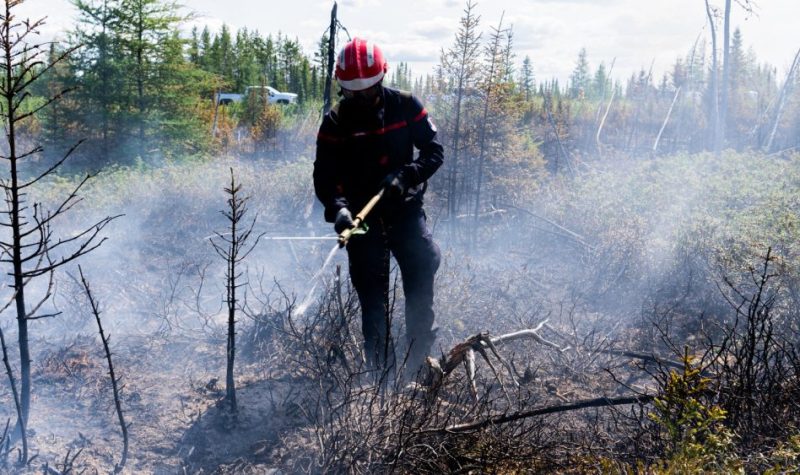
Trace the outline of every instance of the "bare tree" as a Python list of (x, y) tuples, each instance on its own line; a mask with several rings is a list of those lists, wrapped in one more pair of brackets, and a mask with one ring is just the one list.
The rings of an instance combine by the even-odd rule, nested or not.
[(799, 65), (800, 67), (800, 48), (794, 58), (780, 91), (777, 103), (775, 115), (771, 128), (763, 147), (764, 152), (771, 152), (774, 139), (784, 111), (785, 105), (795, 83), (795, 76)]
[(255, 218), (248, 224), (242, 223), (247, 211), (247, 204), (249, 197), (241, 197), (241, 185), (237, 184), (231, 167), (231, 177), (230, 186), (223, 189), (228, 195), (228, 209), (221, 212), (229, 222), (230, 228), (229, 233), (223, 234), (215, 232), (217, 240), (212, 242), (214, 249), (226, 262), (226, 300), (228, 315), (228, 319), (226, 375), (226, 400), (232, 413), (237, 411), (234, 375), (235, 345), (235, 330), (237, 303), (237, 289), (244, 285), (241, 281), (242, 273), (238, 268), (240, 263), (252, 252), (263, 234), (258, 236), (252, 244), (248, 243), (255, 224)]
[[(19, 142), (19, 129), (28, 120), (69, 92), (65, 89), (37, 104), (29, 103), (31, 86), (57, 64), (65, 60), (77, 47), (70, 48), (45, 63), (48, 45), (44, 43), (29, 43), (30, 39), (44, 23), (44, 18), (34, 21), (17, 19), (13, 11), (24, 0), (6, 0), (0, 22), (0, 114), (5, 127), (7, 143), (0, 157), (7, 166), (4, 177), (0, 181), (0, 188), (5, 194), (6, 210), (1, 212), (0, 226), (9, 232), (0, 239), (0, 249), (3, 253), (0, 263), (9, 264), (16, 311), (20, 357), (20, 387), (21, 416), (16, 428), (18, 433), (27, 422), (30, 410), (31, 388), (31, 365), (28, 330), (28, 321), (55, 316), (39, 313), (52, 294), (55, 270), (99, 247), (106, 238), (100, 238), (102, 230), (116, 217), (106, 217), (84, 229), (62, 238), (56, 238), (50, 226), (81, 201), (77, 193), (92, 176), (87, 174), (51, 212), (36, 202), (29, 206), (28, 194), (32, 186), (53, 175), (81, 143), (72, 146), (61, 158), (40, 174), (27, 179), (21, 168), (26, 160), (44, 151), (41, 145), (26, 149)], [(49, 282), (43, 294), (37, 297), (31, 305), (26, 291), (33, 278), (48, 276)]]
[(486, 142), (490, 105), (493, 98), (493, 92), (496, 80), (503, 74), (503, 70), (498, 75), (498, 63), (503, 60), (501, 48), (501, 41), (506, 32), (502, 27), (504, 14), (503, 12), (497, 28), (492, 28), (491, 42), (487, 47), (486, 54), (488, 61), (488, 70), (485, 77), (484, 94), (484, 105), (482, 119), (483, 128), (481, 127), (479, 142), (479, 157), (477, 167), (477, 178), (473, 219), (473, 228), (471, 233), (473, 244), (476, 244), (479, 227), (480, 200), (483, 176), (483, 171), (487, 145)]
[(715, 152), (723, 147), (726, 139), (727, 114), (730, 85), (730, 28), (731, 0), (725, 0), (724, 19), (723, 25), (722, 78), (720, 90), (718, 124), (717, 130), (718, 136), (715, 136)]
[(664, 131), (668, 123), (677, 100), (681, 90), (680, 85), (676, 90), (673, 99), (667, 112), (666, 116), (662, 125), (656, 138), (652, 149), (653, 153), (657, 152), (658, 146)]

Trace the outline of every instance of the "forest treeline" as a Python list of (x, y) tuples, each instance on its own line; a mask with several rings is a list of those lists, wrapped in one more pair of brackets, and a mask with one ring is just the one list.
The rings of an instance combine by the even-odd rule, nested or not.
[[(800, 101), (793, 91), (798, 82), (794, 63), (789, 74), (778, 78), (777, 68), (760, 61), (737, 28), (725, 39), (699, 37), (663, 76), (655, 77), (652, 65), (625, 79), (616, 79), (613, 57), (592, 65), (586, 48), (579, 52), (567, 84), (535, 75), (537, 57), (516, 57), (513, 27), (502, 23), (486, 28), (471, 1), (467, 3), (452, 45), (443, 45), (440, 64), (431, 75), (414, 75), (408, 64), (391, 61), (389, 84), (418, 93), (430, 108), (449, 150), (447, 170), (441, 177), (451, 213), (470, 211), (480, 203), (480, 188), (492, 185), (505, 168), (528, 164), (532, 174), (546, 163), (554, 170), (569, 170), (583, 157), (617, 151), (632, 154), (691, 152), (728, 148), (776, 151), (794, 148), (800, 139)], [(321, 35), (315, 51), (304, 51), (298, 40), (283, 32), (265, 34), (256, 30), (194, 28), (189, 35), (180, 33), (189, 18), (171, 2), (160, 0), (73, 0), (78, 12), (76, 22), (63, 41), (50, 46), (51, 61), (69, 51), (69, 59), (52, 69), (28, 102), (33, 109), (37, 99), (62, 91), (70, 91), (53, 108), (47, 108), (25, 132), (44, 143), (46, 152), (56, 155), (79, 140), (85, 140), (72, 166), (95, 169), (115, 164), (156, 163), (160, 160), (228, 153), (272, 158), (291, 152), (307, 154), (320, 113), (327, 63), (327, 33)], [(266, 85), (298, 94), (297, 105), (274, 107), (255, 94), (239, 104), (216, 106), (215, 92), (244, 92), (247, 87)], [(715, 35), (723, 31), (724, 16), (710, 8)], [(729, 44), (726, 55), (720, 53), (720, 44)], [(339, 31), (337, 48), (347, 37)]]

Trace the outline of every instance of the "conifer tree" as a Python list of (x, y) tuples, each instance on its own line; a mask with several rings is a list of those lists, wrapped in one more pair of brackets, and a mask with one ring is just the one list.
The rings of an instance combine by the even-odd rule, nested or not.
[(589, 67), (586, 48), (582, 48), (579, 53), (576, 65), (570, 77), (570, 86), (569, 93), (570, 97), (574, 99), (579, 98), (586, 94), (589, 90), (590, 82)]
[(521, 89), (526, 101), (530, 100), (535, 89), (535, 83), (534, 72), (532, 62), (530, 57), (526, 56), (523, 61), (521, 70), (520, 71), (520, 75), (519, 82)]
[(453, 85), (447, 92), (452, 94), (453, 100), (452, 109), (453, 123), (450, 135), (449, 171), (448, 175), (447, 207), (448, 215), (451, 219), (455, 217), (459, 201), (457, 195), (459, 175), (460, 155), (462, 145), (464, 102), (466, 94), (475, 84), (479, 77), (480, 63), (479, 64), (481, 34), (478, 29), (480, 18), (475, 12), (476, 5), (472, 0), (468, 0), (452, 47), (441, 54), (441, 71), (443, 80)]

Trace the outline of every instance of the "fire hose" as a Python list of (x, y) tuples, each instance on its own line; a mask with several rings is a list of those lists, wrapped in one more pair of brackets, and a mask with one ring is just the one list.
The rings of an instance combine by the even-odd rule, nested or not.
[(354, 225), (350, 228), (343, 231), (339, 234), (338, 243), (340, 248), (344, 247), (352, 236), (359, 233), (361, 226), (368, 215), (384, 195), (385, 189), (384, 187), (375, 195), (369, 201), (356, 216), (353, 221)]

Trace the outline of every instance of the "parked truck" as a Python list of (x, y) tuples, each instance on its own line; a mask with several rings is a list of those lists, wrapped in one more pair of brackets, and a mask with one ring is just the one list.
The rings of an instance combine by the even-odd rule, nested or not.
[(266, 96), (268, 103), (287, 104), (296, 102), (298, 95), (294, 93), (285, 92), (281, 92), (274, 88), (269, 86), (248, 86), (243, 93), (232, 93), (220, 92), (215, 94), (216, 103), (225, 105), (244, 100), (251, 94), (263, 94)]

